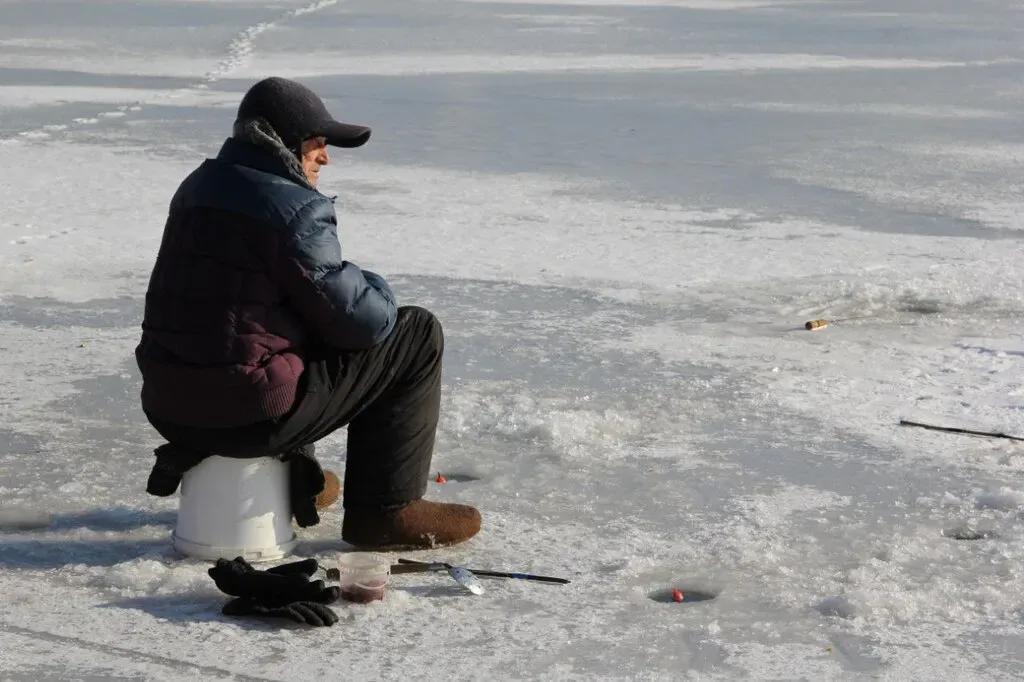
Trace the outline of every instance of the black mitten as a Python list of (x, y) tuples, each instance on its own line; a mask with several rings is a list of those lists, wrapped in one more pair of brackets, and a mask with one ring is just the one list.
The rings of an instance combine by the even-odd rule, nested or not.
[(257, 570), (240, 556), (233, 560), (219, 559), (208, 572), (220, 590), (229, 595), (253, 600), (265, 606), (275, 607), (303, 601), (331, 603), (341, 595), (338, 586), (327, 587), (323, 580), (309, 581), (318, 566), (314, 558), (282, 565), (268, 570)]
[(289, 493), (293, 516), (297, 524), (303, 528), (317, 525), (321, 520), (315, 504), (316, 496), (325, 489), (325, 477), (322, 467), (316, 458), (314, 443), (287, 452), (281, 459), (288, 465), (289, 477)]
[(150, 473), (147, 483), (147, 492), (155, 496), (167, 497), (175, 493), (185, 473), (192, 468), (200, 463), (207, 455), (203, 453), (169, 443), (165, 443), (154, 450), (156, 461)]
[(301, 624), (306, 624), (317, 627), (332, 626), (340, 620), (336, 613), (329, 607), (321, 603), (305, 601), (300, 601), (280, 606), (267, 606), (250, 599), (237, 598), (228, 602), (222, 609), (223, 614), (236, 617), (253, 616), (261, 616), (288, 619)]

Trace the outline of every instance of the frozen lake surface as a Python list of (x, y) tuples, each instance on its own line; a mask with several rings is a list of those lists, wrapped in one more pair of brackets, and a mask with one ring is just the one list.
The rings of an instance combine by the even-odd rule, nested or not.
[[(1024, 447), (1018, 443), (900, 427), (900, 418), (1024, 435), (1024, 11), (1010, 0), (957, 3), (928, 0), (566, 0), (553, 2), (310, 0), (0, 0), (0, 508), (53, 512), (46, 529), (0, 528), (0, 677), (6, 680), (593, 679), (1011, 680), (1024, 676)], [(140, 414), (134, 356), (146, 283), (176, 184), (229, 134), (237, 102), (252, 82), (272, 74), (311, 84), (340, 116), (375, 129), (367, 147), (335, 155), (321, 188), (336, 195), (345, 256), (390, 278), (401, 303), (425, 305), (439, 314), (447, 334), (443, 417), (433, 468), (463, 482), (430, 485), (429, 497), (479, 505), (485, 529), (465, 546), (415, 555), (470, 566), (565, 576), (567, 587), (489, 580), (486, 596), (471, 596), (438, 576), (398, 575), (384, 603), (339, 607), (335, 628), (312, 630), (228, 618), (204, 563), (180, 558), (168, 546), (177, 503), (143, 491), (158, 438)], [(337, 560), (342, 511), (301, 533), (299, 554)], [(344, 468), (344, 433), (321, 443), (325, 466)], [(660, 600), (673, 587), (717, 595), (714, 600), (677, 604)], [(840, 321), (811, 333), (802, 324), (817, 317)], [(951, 537), (964, 527), (986, 536), (970, 542)]]

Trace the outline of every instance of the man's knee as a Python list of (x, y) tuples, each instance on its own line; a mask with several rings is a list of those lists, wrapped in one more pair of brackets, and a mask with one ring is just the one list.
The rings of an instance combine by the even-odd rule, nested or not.
[(400, 306), (398, 310), (398, 323), (409, 326), (410, 330), (425, 343), (442, 353), (444, 346), (444, 335), (441, 322), (432, 312), (419, 306)]

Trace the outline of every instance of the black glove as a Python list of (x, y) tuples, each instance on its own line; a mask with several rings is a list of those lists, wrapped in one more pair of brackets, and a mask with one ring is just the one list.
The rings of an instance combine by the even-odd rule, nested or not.
[(223, 614), (231, 616), (259, 616), (285, 618), (301, 624), (306, 624), (317, 627), (332, 626), (340, 619), (331, 608), (322, 603), (303, 601), (296, 602), (283, 606), (274, 607), (263, 605), (253, 600), (244, 598), (236, 598), (228, 602), (222, 609)]
[(265, 570), (257, 570), (241, 557), (232, 560), (220, 559), (208, 572), (222, 592), (238, 598), (227, 603), (222, 612), (226, 615), (263, 615), (289, 618), (297, 622), (315, 625), (333, 625), (337, 620), (336, 614), (324, 605), (335, 602), (340, 597), (340, 588), (336, 586), (327, 587), (323, 580), (309, 581), (319, 566), (317, 561), (311, 558), (282, 565)]

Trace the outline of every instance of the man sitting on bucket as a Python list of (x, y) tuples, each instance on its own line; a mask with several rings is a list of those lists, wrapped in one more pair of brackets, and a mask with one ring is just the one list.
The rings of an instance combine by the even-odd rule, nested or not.
[(135, 354), (143, 379), (141, 405), (152, 426), (169, 442), (159, 447), (146, 490), (165, 497), (175, 492), (183, 474), (209, 454), (239, 458), (279, 456), (288, 463), (293, 514), (300, 527), (319, 523), (318, 511), (334, 503), (340, 494), (338, 477), (318, 465), (312, 444), (344, 426), (348, 426), (341, 539), (360, 548), (384, 550), (427, 548), (461, 543), (479, 532), (482, 517), (474, 507), (424, 501), (440, 409), (443, 340), (441, 324), (431, 312), (419, 307), (399, 306), (385, 278), (343, 259), (333, 200), (316, 190), (320, 169), (330, 161), (327, 147), (356, 148), (368, 142), (370, 128), (335, 121), (314, 91), (289, 79), (269, 78), (254, 84), (241, 101), (233, 131), (215, 158), (206, 160), (184, 180), (174, 195), (146, 295), (142, 337)]

